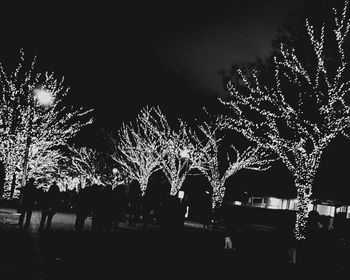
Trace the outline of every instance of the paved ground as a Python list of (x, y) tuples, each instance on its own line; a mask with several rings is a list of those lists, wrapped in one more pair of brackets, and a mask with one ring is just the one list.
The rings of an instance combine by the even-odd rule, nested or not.
[(16, 211), (12, 209), (0, 208), (0, 240), (1, 244), (0, 265), (0, 279), (83, 279), (87, 277), (91, 279), (107, 279), (118, 278), (121, 274), (125, 277), (132, 279), (143, 277), (157, 277), (161, 278), (176, 277), (187, 278), (198, 277), (235, 277), (243, 274), (250, 280), (256, 276), (273, 278), (281, 273), (298, 276), (300, 269), (296, 266), (288, 263), (288, 249), (286, 243), (273, 233), (268, 231), (248, 230), (241, 236), (236, 251), (223, 251), (223, 232), (203, 229), (201, 224), (186, 221), (184, 232), (176, 234), (163, 234), (156, 225), (143, 230), (140, 223), (135, 229), (123, 223), (119, 229), (109, 233), (94, 233), (90, 231), (91, 222), (88, 218), (83, 232), (79, 233), (73, 231), (74, 214), (57, 213), (54, 217), (51, 231), (38, 234), (37, 229), (40, 217), (40, 213), (34, 211), (30, 230), (26, 232), (19, 230), (16, 225), (18, 218)]

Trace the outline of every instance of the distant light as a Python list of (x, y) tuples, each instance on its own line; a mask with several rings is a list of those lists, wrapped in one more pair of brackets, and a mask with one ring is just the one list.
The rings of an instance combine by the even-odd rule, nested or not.
[(186, 206), (186, 209), (185, 218), (188, 218), (189, 210), (189, 206)]
[(240, 205), (243, 204), (239, 201), (234, 201), (233, 204), (236, 205)]
[(118, 173), (118, 169), (117, 168), (113, 168), (112, 173), (113, 171), (114, 176), (115, 175)]
[(273, 197), (270, 197), (268, 203), (269, 201), (268, 206), (267, 208), (280, 209), (282, 209), (282, 199), (277, 198)]
[(178, 194), (178, 198), (183, 199), (184, 197), (184, 191), (179, 191)]
[(53, 97), (51, 92), (42, 88), (39, 88), (34, 90), (34, 94), (36, 99), (40, 104), (41, 105), (46, 106), (50, 106), (53, 102)]

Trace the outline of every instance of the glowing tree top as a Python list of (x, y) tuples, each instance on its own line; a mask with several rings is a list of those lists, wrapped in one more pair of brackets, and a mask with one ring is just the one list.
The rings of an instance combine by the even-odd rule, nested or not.
[(64, 79), (57, 79), (53, 73), (45, 72), (37, 72), (36, 67), (36, 57), (28, 64), (25, 59), (23, 50), (21, 49), (19, 65), (12, 71), (6, 71), (2, 63), (0, 63), (0, 147), (1, 155), (6, 167), (6, 181), (7, 187), (12, 176), (10, 173), (16, 172), (16, 168), (21, 170), (26, 168), (23, 166), (36, 166), (31, 163), (30, 150), (33, 145), (37, 150), (37, 154), (44, 153), (49, 149), (59, 146), (65, 146), (68, 140), (73, 138), (82, 127), (91, 123), (92, 119), (88, 114), (92, 111), (81, 108), (74, 108), (64, 103), (69, 90), (64, 84)]
[[(230, 128), (240, 132), (248, 139), (275, 152), (282, 160), (293, 175), (297, 189), (298, 207), (295, 231), (297, 240), (306, 238), (303, 232), (307, 219), (308, 206), (311, 201), (312, 185), (318, 168), (322, 153), (332, 139), (344, 133), (350, 125), (350, 108), (347, 99), (349, 97), (348, 64), (345, 58), (344, 45), (350, 26), (348, 15), (348, 1), (345, 1), (344, 9), (340, 12), (334, 9), (334, 24), (331, 36), (325, 45), (325, 24), (317, 32), (307, 19), (306, 28), (310, 43), (302, 50), (288, 48), (281, 44), (280, 55), (275, 57), (274, 82), (270, 82), (254, 71), (249, 75), (238, 69), (236, 84), (232, 81), (228, 82), (227, 88), (232, 100), (224, 103), (231, 109)], [(309, 46), (312, 51), (311, 55), (304, 55)]]
[(29, 177), (34, 177), (39, 188), (48, 188), (50, 184), (54, 181), (58, 182), (63, 181), (68, 172), (68, 158), (58, 149), (46, 149), (39, 153), (37, 147), (33, 146), (30, 152), (30, 158), (32, 158), (29, 168)]
[(30, 65), (29, 70), (25, 70), (25, 61), (23, 49), (21, 51), (20, 61), (17, 68), (12, 73), (7, 73), (0, 62), (1, 108), (1, 134), (4, 138), (12, 134), (21, 132), (26, 135), (30, 134), (33, 139), (42, 139), (51, 140), (52, 146), (65, 145), (67, 140), (73, 137), (82, 127), (91, 123), (92, 121), (91, 117), (82, 117), (92, 111), (81, 108), (75, 109), (68, 107), (64, 104), (64, 98), (68, 95), (69, 88), (64, 86), (64, 78), (58, 80), (53, 73), (47, 72), (43, 73), (35, 71), (36, 59), (35, 57)]
[(179, 129), (173, 129), (170, 125), (166, 117), (162, 112), (159, 107), (154, 107), (148, 118), (141, 119), (144, 124), (153, 136), (154, 139), (158, 139), (159, 145), (155, 150), (152, 146), (153, 151), (157, 156), (160, 166), (168, 181), (171, 187), (170, 192), (171, 195), (176, 195), (183, 184), (190, 170), (196, 168), (197, 162), (196, 156), (199, 156), (196, 146), (191, 140), (191, 131), (183, 121), (179, 120)]
[(110, 140), (113, 152), (112, 157), (116, 163), (121, 172), (126, 175), (132, 180), (137, 180), (140, 184), (141, 191), (144, 194), (146, 190), (150, 176), (155, 172), (160, 169), (160, 154), (156, 152), (161, 149), (161, 144), (160, 139), (149, 129), (151, 128), (148, 124), (152, 114), (152, 108), (144, 107), (137, 116), (135, 124), (130, 123), (129, 125), (123, 124), (116, 136), (111, 135)]

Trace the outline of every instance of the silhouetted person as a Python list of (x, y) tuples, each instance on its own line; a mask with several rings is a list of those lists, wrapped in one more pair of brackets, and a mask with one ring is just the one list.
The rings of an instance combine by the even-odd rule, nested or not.
[(139, 218), (141, 205), (142, 194), (139, 182), (137, 180), (133, 180), (130, 185), (129, 188), (128, 198), (129, 204), (129, 224), (132, 226), (136, 226), (136, 224)]
[(334, 219), (334, 229), (333, 229), (335, 241), (335, 247), (337, 248), (337, 252), (333, 255), (335, 256), (335, 261), (337, 262), (338, 266), (344, 269), (344, 268), (348, 266), (348, 262), (350, 250), (349, 235), (349, 225), (347, 217), (346, 219), (347, 212), (342, 212), (344, 213), (336, 213)]
[(145, 193), (142, 197), (141, 200), (142, 218), (143, 227), (146, 228), (147, 228), (148, 224), (149, 223), (151, 218), (152, 202), (152, 194), (148, 187)]
[[(34, 209), (37, 198), (37, 190), (34, 184), (35, 183), (35, 179), (34, 178), (30, 178), (25, 186), (22, 190), (21, 193), (19, 209), (20, 215), (18, 224), (20, 228), (22, 228), (26, 230), (29, 228), (33, 209)], [(25, 222), (23, 227), (24, 218), (25, 218)]]
[(69, 191), (68, 192), (68, 209), (70, 210), (74, 210), (76, 200), (78, 193), (77, 188), (75, 188)]
[(333, 224), (335, 234), (338, 239), (344, 239), (349, 238), (349, 230), (347, 224), (347, 222), (346, 213), (336, 213), (334, 219), (334, 226)]
[(94, 200), (94, 205), (92, 217), (93, 227), (93, 231), (102, 232), (110, 232), (112, 227), (112, 223), (114, 215), (114, 210), (115, 198), (112, 186), (108, 185), (103, 187), (101, 185), (95, 193)]
[(86, 218), (89, 216), (92, 210), (92, 205), (94, 197), (93, 188), (92, 186), (87, 186), (86, 188), (80, 189), (76, 196), (75, 202), (75, 206), (76, 218), (74, 227), (75, 231), (82, 231), (85, 223)]
[(165, 196), (161, 208), (161, 213), (160, 226), (162, 231), (168, 233), (177, 233), (181, 232), (184, 226), (185, 217), (186, 209), (182, 203), (178, 196), (174, 196), (169, 194), (169, 195)]
[(229, 249), (236, 250), (239, 243), (240, 243), (245, 229), (246, 223), (243, 211), (244, 211), (244, 208), (240, 206), (230, 206), (226, 201), (221, 207), (220, 211), (222, 215), (223, 220), (225, 229), (225, 244), (224, 248)]
[(297, 262), (301, 261), (302, 264), (305, 264), (312, 269), (316, 269), (320, 271), (325, 268), (325, 266), (329, 265), (331, 260), (325, 261), (329, 255), (328, 253), (330, 249), (329, 244), (330, 246), (331, 240), (327, 233), (327, 229), (322, 225), (321, 221), (321, 217), (316, 210), (309, 211), (307, 222), (305, 228), (305, 234), (306, 240), (301, 243), (303, 252), (300, 254), (297, 253)]
[(315, 210), (311, 210), (308, 215), (308, 219), (305, 228), (305, 234), (306, 238), (311, 240), (312, 239), (314, 240), (320, 237), (321, 231), (323, 230), (323, 226), (321, 222), (321, 219), (319, 213)]
[(58, 209), (60, 205), (60, 201), (61, 199), (60, 194), (60, 190), (56, 182), (54, 181), (52, 185), (50, 186), (48, 191), (43, 193), (42, 195), (41, 208), (41, 212), (42, 214), (40, 223), (39, 230), (43, 230), (46, 222), (46, 230), (50, 229), (53, 217)]
[(126, 192), (125, 185), (118, 185), (113, 189), (114, 197), (115, 201), (114, 206), (113, 227), (115, 229), (119, 227), (120, 222), (124, 221), (128, 205), (128, 200)]
[(203, 203), (202, 214), (202, 218), (203, 228), (208, 228), (211, 223), (213, 217), (212, 208), (212, 192), (211, 192), (207, 189), (206, 189), (203, 195)]

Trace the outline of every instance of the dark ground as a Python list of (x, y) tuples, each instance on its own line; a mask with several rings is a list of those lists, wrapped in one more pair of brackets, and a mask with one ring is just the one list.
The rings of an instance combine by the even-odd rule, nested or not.
[[(74, 232), (62, 218), (53, 221), (53, 227), (49, 232), (38, 233), (35, 227), (35, 218), (32, 227), (28, 232), (18, 230), (15, 224), (17, 217), (13, 215), (12, 221), (8, 213), (0, 213), (0, 240), (1, 244), (0, 265), (0, 279), (111, 279), (125, 277), (129, 279), (150, 278), (160, 278), (165, 279), (178, 277), (185, 278), (213, 278), (218, 279), (224, 277), (234, 278), (243, 276), (247, 279), (264, 278), (281, 279), (298, 276), (302, 273), (308, 273), (312, 276), (329, 274), (336, 276), (348, 270), (336, 265), (332, 261), (312, 266), (291, 264), (288, 255), (288, 244), (276, 233), (262, 228), (252, 227), (244, 231), (236, 242), (238, 249), (234, 251), (223, 250), (224, 238), (222, 230), (203, 229), (200, 225), (192, 223), (186, 223), (183, 232), (176, 234), (167, 234), (161, 231), (155, 226), (144, 230), (139, 223), (138, 228), (131, 228), (123, 225), (112, 233), (92, 233), (89, 228), (80, 233)], [(324, 260), (336, 257), (324, 252)]]

